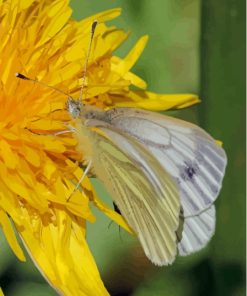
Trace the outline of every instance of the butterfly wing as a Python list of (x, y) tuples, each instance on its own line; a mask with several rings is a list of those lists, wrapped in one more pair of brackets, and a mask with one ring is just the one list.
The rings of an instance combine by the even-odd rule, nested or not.
[(160, 165), (159, 162), (134, 139), (107, 125), (100, 121), (90, 120), (87, 123), (88, 126), (97, 126), (97, 129), (90, 133), (91, 140), (93, 141), (93, 154), (92, 156), (94, 168), (97, 176), (103, 183), (120, 210), (123, 216), (138, 236), (145, 253), (150, 260), (157, 265), (166, 265), (172, 262), (176, 256), (177, 248), (177, 242), (176, 233), (179, 223), (180, 201), (177, 186), (174, 181)]
[(191, 216), (195, 216), (211, 206), (217, 197), (220, 191), (227, 161), (225, 152), (220, 146), (216, 144), (214, 139), (202, 129), (195, 125), (184, 121), (144, 110), (125, 108), (115, 108), (107, 112), (107, 119), (109, 123), (123, 132), (133, 137), (145, 146), (160, 163), (165, 170), (175, 179), (179, 187), (182, 207), (184, 217)]
[(221, 188), (227, 161), (226, 155), (224, 151), (215, 141), (210, 135), (196, 125), (180, 120), (144, 110), (124, 108), (115, 108), (106, 112), (106, 118), (109, 123), (123, 132), (136, 139), (145, 146), (159, 162), (164, 169), (176, 180), (180, 191), (180, 196), (182, 208), (182, 215), (180, 215), (180, 228), (177, 232), (178, 240), (178, 248), (180, 255), (187, 255), (199, 250), (205, 246), (211, 238), (214, 232), (215, 226), (215, 208), (213, 204), (218, 195)]
[(215, 229), (215, 215), (216, 213), (214, 204), (211, 207), (200, 213), (194, 216), (184, 218), (182, 215), (180, 219), (182, 228), (177, 231), (178, 241), (178, 251), (181, 256), (185, 256), (194, 252), (198, 251), (206, 246), (206, 245), (212, 237), (214, 233)]

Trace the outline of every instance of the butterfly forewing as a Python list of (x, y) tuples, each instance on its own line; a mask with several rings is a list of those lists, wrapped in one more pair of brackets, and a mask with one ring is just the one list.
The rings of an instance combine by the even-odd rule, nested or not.
[(227, 160), (224, 150), (216, 144), (213, 138), (200, 128), (187, 122), (148, 111), (126, 108), (116, 108), (107, 112), (107, 116), (109, 123), (120, 130), (135, 138), (146, 147), (160, 163), (163, 167), (176, 181), (179, 187), (184, 216), (193, 216), (210, 207), (217, 197), (220, 190)]

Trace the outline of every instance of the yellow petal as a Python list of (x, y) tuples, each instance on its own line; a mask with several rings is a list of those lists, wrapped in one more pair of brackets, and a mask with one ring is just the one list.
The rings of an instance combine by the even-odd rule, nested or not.
[(0, 223), (3, 230), (5, 236), (11, 248), (14, 252), (17, 257), (22, 261), (26, 261), (25, 257), (21, 248), (16, 238), (16, 236), (9, 219), (6, 213), (0, 208)]
[(131, 82), (132, 85), (133, 83), (133, 85), (142, 89), (146, 89), (147, 87), (147, 83), (142, 79), (136, 75), (130, 72), (129, 72), (124, 75), (124, 79), (125, 79)]
[(22, 151), (21, 151), (27, 161), (31, 164), (36, 167), (39, 167), (41, 163), (41, 153), (38, 153), (37, 149), (32, 148), (26, 145), (22, 147)]
[(0, 296), (4, 296), (2, 289), (0, 287)]
[(141, 37), (136, 44), (129, 53), (118, 65), (113, 68), (115, 72), (116, 72), (121, 76), (125, 75), (133, 66), (136, 62), (139, 57), (143, 51), (145, 47), (148, 40), (148, 36), (146, 35), (142, 37)]
[(43, 132), (45, 130), (59, 130), (64, 128), (61, 122), (54, 121), (50, 119), (46, 118), (48, 119), (42, 119), (32, 122), (28, 125), (28, 128), (31, 130), (41, 130), (42, 128)]
[(215, 140), (216, 144), (220, 146), (221, 148), (223, 146), (223, 142), (219, 140)]
[(42, 145), (44, 150), (46, 150), (50, 152), (55, 152), (62, 153), (66, 150), (65, 146), (61, 143), (61, 141), (54, 136), (39, 136), (35, 139), (35, 143), (38, 143)]
[(0, 171), (2, 179), (3, 182), (10, 191), (21, 197), (27, 201), (35, 208), (41, 210), (39, 211), (44, 211), (47, 209), (48, 203), (46, 200), (40, 198), (39, 193), (38, 195), (37, 188), (38, 184), (33, 188), (25, 184), (25, 179), (24, 177), (24, 181), (16, 174), (8, 171), (4, 165), (0, 161)]
[(115, 106), (124, 107), (141, 108), (150, 110), (159, 111), (173, 109), (179, 109), (187, 107), (195, 104), (200, 102), (198, 96), (193, 94), (159, 94), (143, 91), (132, 91), (126, 96), (122, 98), (120, 97), (116, 97), (112, 96), (113, 101)]
[(65, 211), (58, 209), (55, 211), (56, 219), (56, 224), (43, 224), (42, 220), (37, 217), (37, 223), (30, 223), (29, 215), (23, 213), (25, 220), (23, 223), (24, 227), (18, 229), (32, 258), (36, 265), (50, 284), (60, 293), (64, 295), (77, 296), (82, 296), (109, 295), (102, 282), (96, 265), (87, 244), (85, 237), (85, 224), (83, 220), (71, 218)]
[(24, 158), (20, 158), (19, 161), (19, 167), (17, 168), (18, 172), (18, 174), (21, 178), (26, 184), (28, 186), (35, 188), (35, 187), (37, 183), (35, 182), (37, 182), (34, 176), (33, 177), (33, 172), (29, 165), (25, 160)]
[(94, 15), (84, 19), (81, 22), (81, 24), (86, 24), (87, 27), (90, 23), (91, 23), (96, 20), (99, 22), (103, 22), (108, 21), (117, 17), (121, 14), (121, 9), (119, 8), (115, 8), (113, 9), (107, 10)]
[(5, 139), (10, 140), (18, 140), (18, 136), (12, 132), (7, 130), (4, 130), (3, 134), (2, 135)]
[(87, 198), (83, 194), (78, 191), (76, 192), (75, 192), (69, 201), (70, 202), (65, 203), (66, 206), (69, 211), (75, 215), (79, 217), (81, 217), (88, 221), (93, 222), (91, 223), (95, 222), (96, 218), (91, 211), (90, 207), (89, 206), (89, 202)]
[(106, 26), (106, 31), (104, 35), (104, 39), (105, 45), (106, 43), (108, 48), (112, 51), (116, 50), (128, 37), (129, 35), (129, 33), (127, 33), (114, 27), (109, 28), (109, 30)]
[(2, 163), (0, 161), (0, 171), (2, 176), (1, 176), (3, 181), (9, 189), (18, 195), (24, 198), (26, 198), (30, 195), (26, 185), (24, 183), (18, 176), (10, 174)]
[(68, 2), (67, 0), (65, 1), (55, 1), (51, 4), (50, 5), (49, 10), (47, 10), (47, 12), (51, 19), (50, 18), (50, 23), (46, 26), (41, 39), (39, 40), (38, 45), (40, 45), (44, 43), (48, 40), (52, 38), (64, 25), (68, 20), (72, 12), (70, 8), (66, 5)]
[(21, 10), (25, 9), (31, 5), (34, 1), (35, 0), (21, 0), (17, 3), (21, 6), (18, 8)]
[[(123, 79), (130, 81), (133, 85), (142, 89), (145, 89), (147, 86), (146, 82), (138, 76), (130, 72), (127, 72), (123, 77), (125, 78)], [(112, 69), (113, 71), (117, 71), (117, 66), (121, 61), (121, 59), (117, 57), (113, 56), (115, 57), (112, 57)]]
[(57, 169), (56, 165), (52, 162), (52, 161), (48, 160), (43, 164), (43, 173), (45, 177), (49, 180), (50, 180), (56, 171)]
[(8, 168), (13, 169), (15, 168), (18, 162), (18, 158), (14, 152), (11, 149), (7, 142), (3, 140), (0, 140), (0, 154), (5, 164)]

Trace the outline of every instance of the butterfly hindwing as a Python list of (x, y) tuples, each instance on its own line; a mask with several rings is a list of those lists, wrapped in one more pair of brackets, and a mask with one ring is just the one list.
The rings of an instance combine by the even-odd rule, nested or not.
[(201, 213), (194, 216), (184, 218), (183, 216), (180, 217), (181, 227), (180, 231), (177, 231), (178, 241), (178, 250), (180, 255), (185, 256), (194, 252), (198, 251), (204, 247), (209, 241), (212, 237), (214, 233), (215, 229), (215, 222), (216, 218), (215, 215), (216, 213), (214, 204), (212, 206)]

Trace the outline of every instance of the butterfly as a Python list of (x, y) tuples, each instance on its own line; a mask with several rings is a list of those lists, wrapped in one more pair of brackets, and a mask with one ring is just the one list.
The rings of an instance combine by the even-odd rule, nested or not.
[(88, 164), (87, 171), (92, 169), (96, 175), (103, 183), (124, 218), (136, 234), (146, 255), (154, 264), (162, 266), (173, 262), (177, 254), (184, 256), (190, 254), (203, 248), (213, 236), (215, 228), (215, 208), (214, 203), (220, 191), (227, 161), (226, 155), (224, 151), (209, 134), (199, 127), (191, 123), (149, 111), (132, 108), (115, 108), (105, 111), (99, 109), (95, 107), (83, 105), (80, 100), (69, 98), (67, 102), (67, 110), (75, 120), (74, 134), (78, 141), (78, 150), (82, 152)]
[[(91, 35), (84, 71), (79, 100), (69, 97), (67, 101), (67, 109), (74, 121), (75, 126), (71, 130), (78, 141), (78, 150), (82, 153), (87, 165), (82, 177), (75, 189), (76, 190), (85, 176), (91, 171), (102, 181), (112, 198), (116, 207), (137, 236), (147, 257), (155, 264), (161, 266), (171, 264), (178, 253), (183, 256), (190, 254), (201, 249), (209, 242), (215, 231), (215, 208), (214, 203), (220, 191), (227, 161), (225, 152), (210, 135), (196, 125), (177, 119), (149, 111), (132, 108), (113, 108), (107, 111), (82, 104), (82, 97), (91, 47), (97, 21), (93, 21)], [(65, 95), (62, 91), (19, 73), (15, 73), (18, 78), (35, 82)]]

